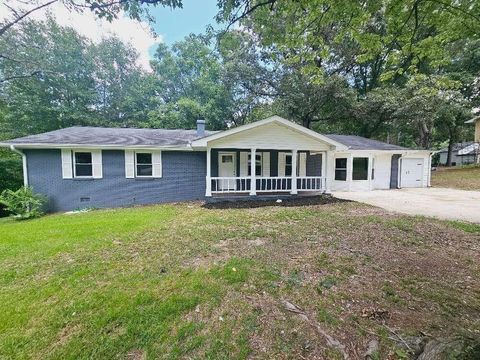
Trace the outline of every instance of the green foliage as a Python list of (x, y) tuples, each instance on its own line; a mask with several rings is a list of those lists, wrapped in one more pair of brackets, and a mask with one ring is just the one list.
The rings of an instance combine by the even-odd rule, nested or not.
[(300, 1), (274, 1), (255, 2), (222, 0), (217, 19), (230, 25), (239, 22), (244, 29), (255, 36), (263, 49), (268, 49), (269, 56), (281, 65), (282, 73), (276, 88), (280, 90), (272, 107), (282, 114), (318, 131), (355, 134), (400, 144), (425, 148), (438, 146), (447, 139), (451, 143), (470, 138), (473, 132), (462, 124), (471, 108), (479, 105), (479, 81), (480, 68), (478, 38), (480, 31), (480, 4), (469, 1), (455, 1), (437, 2), (411, 0), (402, 2), (394, 1), (341, 2), (328, 0)]
[[(0, 148), (0, 193), (7, 189), (17, 189), (21, 187), (23, 183), (22, 168), (22, 160), (20, 156), (14, 153), (9, 150)], [(8, 213), (0, 203), (0, 217), (9, 215)]]
[(29, 187), (22, 187), (15, 191), (8, 189), (3, 191), (0, 196), (0, 204), (4, 205), (7, 211), (11, 212), (17, 219), (22, 220), (34, 218), (38, 217), (42, 215), (42, 208), (46, 200), (43, 196), (34, 193), (34, 191)]

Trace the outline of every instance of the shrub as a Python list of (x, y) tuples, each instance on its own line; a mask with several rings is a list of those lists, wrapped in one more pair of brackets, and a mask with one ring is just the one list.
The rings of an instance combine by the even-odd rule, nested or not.
[(43, 215), (42, 208), (45, 202), (45, 198), (41, 195), (35, 194), (30, 187), (22, 187), (15, 191), (8, 189), (3, 191), (0, 196), (0, 204), (4, 205), (7, 211), (13, 214), (16, 218), (20, 220), (34, 218)]

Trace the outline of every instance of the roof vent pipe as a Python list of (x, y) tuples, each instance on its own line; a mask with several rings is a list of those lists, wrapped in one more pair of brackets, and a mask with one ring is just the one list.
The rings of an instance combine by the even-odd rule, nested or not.
[(198, 121), (197, 119), (197, 136), (201, 137), (205, 136), (205, 120), (203, 120), (199, 119)]

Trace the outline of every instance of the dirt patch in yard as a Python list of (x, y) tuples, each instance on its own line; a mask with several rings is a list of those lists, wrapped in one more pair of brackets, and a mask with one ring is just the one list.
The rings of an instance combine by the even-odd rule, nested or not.
[(439, 187), (454, 188), (458, 189), (480, 191), (480, 166), (466, 166), (468, 167), (437, 168), (437, 170), (432, 172), (431, 182), (433, 187)]
[[(372, 341), (379, 343), (377, 351), (381, 358), (408, 358), (418, 356), (429, 339), (467, 333), (471, 337), (478, 337), (480, 329), (480, 289), (478, 281), (480, 258), (479, 246), (480, 234), (464, 232), (441, 221), (399, 215), (373, 207), (349, 203), (341, 204), (305, 205), (300, 212), (273, 206), (269, 210), (269, 219), (276, 218), (277, 231), (261, 238), (262, 246), (253, 246), (258, 240), (249, 237), (226, 239), (217, 244), (217, 250), (228, 252), (230, 257), (243, 256), (272, 267), (276, 278), (265, 287), (248, 286), (240, 289), (245, 301), (256, 309), (258, 325), (250, 338), (254, 357), (281, 357), (285, 353), (296, 358), (344, 358), (343, 350), (330, 344), (318, 331), (317, 327), (342, 344), (350, 358), (361, 358)], [(285, 300), (298, 306), (307, 317), (308, 321), (285, 309), (281, 302)], [(262, 209), (251, 209), (250, 215), (258, 218), (258, 222), (266, 221)]]

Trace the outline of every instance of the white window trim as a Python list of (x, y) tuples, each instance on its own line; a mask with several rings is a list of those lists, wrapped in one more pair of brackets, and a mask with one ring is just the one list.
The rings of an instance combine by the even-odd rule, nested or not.
[[(153, 160), (153, 152), (149, 151), (135, 151), (134, 154), (134, 173), (136, 178), (152, 178), (154, 177)], [(152, 174), (150, 175), (138, 175), (137, 172), (137, 154), (150, 154), (151, 156), (151, 162), (150, 164), (152, 168)], [(138, 164), (141, 165), (149, 165), (147, 164)]]
[[(348, 157), (346, 156), (344, 157), (336, 157), (334, 162), (335, 168), (334, 166), (333, 180), (336, 181), (346, 182), (349, 180), (348, 177)], [(336, 179), (335, 176), (337, 170), (344, 170), (345, 172), (345, 180)], [(345, 168), (339, 168), (336, 166), (337, 162), (336, 159), (344, 159), (346, 160), (346, 164)]]
[[(293, 168), (292, 163), (293, 165), (293, 160), (292, 156), (293, 156), (292, 152), (286, 152), (285, 155), (284, 171), (285, 177), (292, 177), (293, 175)], [(290, 166), (291, 170), (291, 174), (290, 175), (286, 175), (286, 172), (287, 166)], [(287, 164), (287, 158), (291, 158), (290, 163), (291, 164)], [(298, 173), (298, 160), (297, 162), (297, 175)]]
[[(73, 150), (72, 153), (73, 174), (73, 178), (84, 179), (92, 179), (94, 178), (93, 173), (94, 172), (93, 165), (93, 152), (88, 150)], [(75, 154), (77, 153), (90, 153), (91, 157), (91, 163), (90, 163), (92, 175), (84, 176), (77, 176), (76, 171), (76, 165), (77, 165), (76, 161), (76, 157)], [(88, 165), (84, 163), (83, 163), (83, 165)]]

